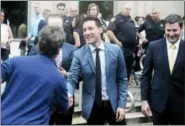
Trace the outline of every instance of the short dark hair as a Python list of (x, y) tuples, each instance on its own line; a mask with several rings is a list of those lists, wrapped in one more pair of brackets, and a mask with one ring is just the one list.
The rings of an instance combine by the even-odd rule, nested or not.
[(150, 14), (147, 14), (145, 18), (145, 20), (149, 21), (153, 19), (152, 18)]
[(61, 2), (59, 3), (58, 3), (56, 7), (61, 6), (66, 7), (66, 4)]
[(183, 25), (183, 22), (181, 16), (177, 14), (171, 14), (167, 16), (164, 21), (165, 25), (167, 24), (171, 24), (178, 23), (181, 29)]
[(102, 27), (100, 20), (96, 17), (88, 16), (85, 18), (84, 19), (83, 24), (88, 21), (94, 21), (97, 27)]
[(64, 34), (63, 29), (60, 28), (62, 27), (56, 26), (45, 26), (39, 33), (38, 41), (39, 39), (38, 47), (40, 54), (46, 55), (47, 56), (51, 58), (52, 58), (57, 55), (59, 50), (63, 44), (64, 40)]

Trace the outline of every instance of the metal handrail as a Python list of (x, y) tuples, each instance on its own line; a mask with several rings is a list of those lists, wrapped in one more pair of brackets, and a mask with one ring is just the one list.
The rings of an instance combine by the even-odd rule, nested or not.
[(131, 92), (129, 91), (127, 91), (127, 95), (130, 99), (131, 105), (128, 109), (125, 109), (126, 112), (131, 112), (135, 106), (135, 101), (133, 96)]

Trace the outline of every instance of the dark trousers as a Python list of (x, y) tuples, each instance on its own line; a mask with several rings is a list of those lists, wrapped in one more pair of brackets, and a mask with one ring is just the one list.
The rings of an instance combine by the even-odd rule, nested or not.
[(123, 52), (124, 55), (126, 67), (128, 80), (129, 80), (131, 73), (133, 69), (133, 63), (135, 58), (134, 51), (133, 51), (130, 49), (124, 48), (124, 54)]
[(8, 59), (9, 58), (9, 54), (11, 52), (7, 49), (1, 48), (1, 60), (4, 61)]
[(31, 45), (26, 46), (28, 47), (27, 55), (28, 57), (31, 50), (31, 48), (34, 46)]
[(69, 109), (67, 112), (63, 113), (54, 112), (51, 116), (50, 120), (49, 125), (71, 125), (72, 123), (72, 119), (74, 111), (74, 103), (73, 106), (70, 108)]
[(93, 106), (89, 119), (87, 120), (87, 124), (90, 125), (101, 125), (105, 124), (105, 120), (106, 121), (110, 124), (108, 125), (126, 125), (126, 123), (124, 119), (122, 122), (116, 122), (116, 115), (112, 108), (112, 107), (109, 101), (103, 101), (101, 105), (99, 106), (98, 107), (95, 103)]
[[(178, 114), (174, 113), (173, 113), (168, 109), (167, 108), (164, 112), (160, 113), (159, 113), (154, 110), (152, 110), (153, 118), (153, 124), (156, 125), (185, 125), (185, 116), (183, 115)], [(178, 105), (177, 106), (178, 108)]]

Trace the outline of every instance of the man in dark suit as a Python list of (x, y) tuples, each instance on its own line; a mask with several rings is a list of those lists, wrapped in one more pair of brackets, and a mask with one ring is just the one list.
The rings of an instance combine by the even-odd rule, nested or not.
[[(43, 19), (41, 19), (38, 25), (38, 35), (40, 31), (44, 26), (46, 26), (47, 22), (48, 21), (46, 21), (51, 12), (50, 10), (46, 9), (44, 9), (42, 13)], [(34, 45), (36, 45), (38, 42), (38, 37), (36, 37), (34, 41)], [(29, 51), (28, 54), (29, 56)]]
[(62, 2), (59, 2), (56, 6), (57, 14), (59, 14), (63, 19), (63, 24), (64, 30), (66, 33), (66, 42), (70, 43), (70, 44), (74, 45), (73, 31), (71, 18), (68, 16), (67, 16), (66, 12), (67, 12), (66, 8), (66, 4)]
[(180, 125), (185, 125), (185, 99), (184, 101), (185, 96), (184, 92), (185, 88), (185, 50), (185, 46), (184, 41), (180, 39), (180, 34), (182, 26), (182, 20), (180, 16), (176, 14), (171, 14), (165, 18), (165, 38), (160, 39), (150, 43), (147, 51), (146, 56), (144, 63), (144, 68), (142, 77), (141, 82), (141, 96), (143, 104), (142, 105), (142, 112), (147, 116), (153, 115), (153, 121), (155, 125), (166, 125), (171, 124)]
[(114, 44), (104, 43), (101, 38), (101, 33), (102, 35), (103, 30), (101, 26), (101, 22), (97, 18), (93, 17), (88, 17), (84, 20), (83, 27), (83, 34), (87, 44), (82, 47), (73, 53), (74, 55), (69, 73), (67, 87), (68, 85), (69, 97), (70, 105), (73, 105), (73, 97), (75, 88), (78, 84), (78, 78), (80, 73), (83, 79), (82, 104), (82, 116), (86, 119), (88, 124), (103, 125), (107, 120), (109, 124), (125, 124), (124, 119), (125, 115), (125, 111), (127, 96), (128, 78), (127, 80), (126, 66), (124, 61), (124, 57), (122, 51), (120, 47)]
[[(57, 64), (59, 71), (60, 69), (61, 74), (65, 76), (67, 79), (69, 69), (70, 69), (71, 64), (73, 56), (73, 52), (77, 49), (74, 46), (66, 42), (65, 41), (63, 45), (60, 49), (59, 54), (55, 60)], [(68, 111), (64, 113), (61, 113), (57, 111), (55, 111), (52, 115), (50, 119), (50, 125), (68, 125), (72, 124), (72, 118), (74, 111), (74, 105), (71, 107), (70, 107)], [(47, 23), (49, 26), (56, 25), (60, 26), (62, 28), (63, 19), (58, 15), (50, 15), (48, 18)], [(34, 46), (33, 46), (29, 54), (30, 55), (37, 55), (38, 53), (37, 45), (36, 45)]]
[(4, 125), (48, 125), (50, 117), (52, 113), (53, 109), (55, 109), (59, 112), (65, 112), (69, 109), (68, 103), (67, 90), (66, 85), (66, 81), (62, 75), (61, 75), (57, 69), (56, 64), (53, 59), (58, 55), (60, 47), (61, 47), (65, 37), (64, 33), (59, 27), (49, 26), (44, 27), (39, 35), (39, 55), (33, 56), (26, 56), (14, 57), (8, 60), (1, 64), (1, 83), (7, 82), (6, 87), (2, 95), (1, 100), (1, 124)]
[(38, 34), (42, 28), (47, 24), (47, 21), (46, 21), (51, 12), (49, 9), (44, 9), (42, 14), (44, 19), (40, 20), (39, 24), (38, 25)]

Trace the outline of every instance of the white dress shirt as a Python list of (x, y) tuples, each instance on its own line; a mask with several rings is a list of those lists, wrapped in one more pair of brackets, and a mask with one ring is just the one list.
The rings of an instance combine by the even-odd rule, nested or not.
[[(105, 60), (105, 51), (103, 42), (102, 42), (99, 47), (100, 50), (99, 53), (101, 65), (101, 74), (102, 78), (101, 76), (102, 80), (102, 86), (101, 84), (102, 90), (102, 100), (105, 101), (109, 99), (107, 92), (106, 79), (106, 68), (105, 63), (106, 65)], [(95, 51), (96, 47), (95, 47), (90, 44), (89, 45), (93, 58), (94, 63), (96, 66), (96, 49)]]
[[(175, 58), (175, 62), (176, 60), (179, 48), (180, 42), (180, 38), (174, 45), (176, 49), (175, 50), (175, 55), (174, 53)], [(168, 60), (169, 62), (169, 57), (173, 54), (170, 54), (170, 47), (171, 43), (166, 39), (167, 45), (167, 50), (168, 56)], [(175, 66), (175, 63), (174, 64)]]
[(62, 61), (62, 49), (60, 49), (59, 53), (55, 59), (55, 61), (58, 69), (61, 65)]

